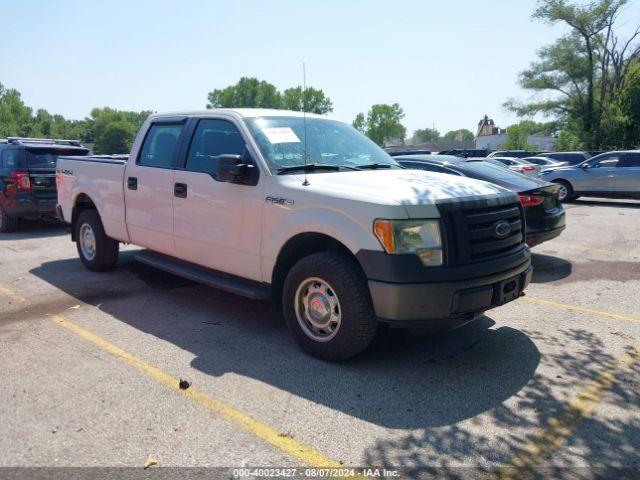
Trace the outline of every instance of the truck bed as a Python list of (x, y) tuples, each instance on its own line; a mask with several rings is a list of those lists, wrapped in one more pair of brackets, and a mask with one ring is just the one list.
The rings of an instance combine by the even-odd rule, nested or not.
[(129, 155), (92, 155), (79, 157), (60, 156), (56, 168), (56, 176), (58, 195), (58, 203), (61, 207), (65, 221), (71, 222), (73, 208), (81, 191), (97, 206), (105, 231), (110, 237), (125, 242), (129, 241), (125, 220), (124, 181), (125, 167)]

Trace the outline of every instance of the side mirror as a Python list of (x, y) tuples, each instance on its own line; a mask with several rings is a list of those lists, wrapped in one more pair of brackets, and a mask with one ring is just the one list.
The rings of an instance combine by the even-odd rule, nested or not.
[(586, 170), (592, 167), (590, 166), (592, 165), (590, 165), (586, 163), (581, 165), (581, 169)]
[(217, 174), (217, 180), (224, 182), (254, 185), (257, 183), (257, 167), (251, 163), (248, 154), (243, 155), (223, 154), (218, 157)]

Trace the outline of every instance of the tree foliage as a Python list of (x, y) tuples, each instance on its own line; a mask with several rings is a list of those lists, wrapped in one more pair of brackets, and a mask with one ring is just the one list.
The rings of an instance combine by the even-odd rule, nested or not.
[(32, 112), (31, 108), (27, 107), (22, 100), (20, 93), (14, 89), (6, 89), (0, 82), (0, 137), (13, 136), (23, 136), (29, 134), (31, 130), (32, 118)]
[(440, 138), (440, 133), (437, 129), (433, 128), (427, 128), (423, 129), (418, 129), (414, 131), (411, 142), (415, 144), (426, 143)]
[(325, 114), (331, 112), (333, 109), (331, 100), (322, 91), (308, 86), (304, 92), (302, 87), (292, 87), (281, 93), (273, 84), (250, 77), (242, 77), (236, 84), (228, 86), (222, 89), (216, 89), (209, 93), (207, 108), (262, 108), (287, 109), (297, 111), (305, 110), (310, 113)]
[(471, 131), (467, 129), (460, 129), (456, 130), (448, 131), (444, 136), (445, 139), (450, 140), (456, 140), (459, 134), (460, 134), (462, 141), (471, 141), (475, 139), (475, 135)]
[(297, 111), (304, 111), (319, 114), (327, 114), (333, 110), (332, 101), (326, 96), (323, 91), (308, 86), (304, 92), (302, 87), (294, 87), (284, 90), (282, 97), (282, 108)]
[(534, 135), (549, 136), (555, 133), (557, 126), (557, 122), (549, 122), (541, 123), (530, 120), (523, 120), (516, 124), (507, 127), (507, 140), (500, 145), (500, 149), (536, 151), (536, 147), (529, 143), (529, 136)]
[(525, 116), (541, 113), (555, 117), (568, 129), (578, 135), (583, 146), (591, 150), (609, 147), (611, 139), (606, 136), (607, 124), (620, 122), (619, 112), (616, 108), (616, 100), (624, 88), (631, 64), (640, 56), (640, 45), (635, 41), (640, 33), (640, 27), (628, 38), (623, 41), (617, 34), (618, 18), (627, 0), (597, 0), (587, 3), (564, 0), (540, 0), (532, 18), (551, 24), (564, 24), (571, 30), (552, 44), (538, 50), (538, 59), (530, 64), (529, 69), (520, 73), (519, 84), (534, 94), (532, 100), (524, 103), (511, 100), (506, 102), (505, 106), (520, 115)]
[(362, 132), (377, 144), (382, 146), (391, 141), (396, 141), (403, 142), (406, 135), (406, 128), (402, 125), (401, 121), (404, 116), (404, 110), (396, 103), (391, 105), (387, 104), (377, 104), (373, 105), (366, 115), (363, 113), (359, 113), (353, 122), (353, 127)]
[(94, 152), (99, 153), (128, 153), (136, 133), (151, 111), (137, 112), (116, 110), (108, 107), (92, 109), (90, 117), (80, 120), (66, 120), (62, 115), (52, 114), (43, 109), (38, 109), (34, 114), (32, 109), (24, 104), (18, 91), (14, 89), (6, 89), (0, 83), (0, 137), (14, 136), (52, 138), (77, 139), (85, 143), (94, 144)]
[(242, 77), (237, 84), (231, 85), (221, 89), (216, 89), (208, 94), (208, 101), (207, 108), (280, 108), (281, 102), (281, 95), (275, 86), (265, 81), (260, 81), (256, 78)]

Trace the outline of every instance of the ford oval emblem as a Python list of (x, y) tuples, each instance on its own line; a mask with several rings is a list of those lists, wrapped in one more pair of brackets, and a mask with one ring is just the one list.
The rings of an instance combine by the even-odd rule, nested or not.
[(495, 235), (500, 238), (504, 238), (505, 237), (511, 233), (511, 226), (509, 222), (503, 220), (496, 223), (493, 228)]

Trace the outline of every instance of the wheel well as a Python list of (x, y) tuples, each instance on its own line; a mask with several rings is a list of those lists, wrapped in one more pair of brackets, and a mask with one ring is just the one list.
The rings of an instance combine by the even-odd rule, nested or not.
[(307, 256), (315, 253), (326, 252), (338, 253), (354, 259), (360, 268), (360, 266), (352, 252), (343, 244), (334, 238), (324, 234), (318, 233), (303, 233), (295, 236), (288, 240), (281, 249), (276, 261), (273, 271), (271, 280), (272, 300), (274, 306), (281, 309), (282, 299), (282, 291), (285, 279), (290, 269), (301, 259)]
[(75, 228), (78, 217), (83, 210), (92, 209), (96, 209), (95, 205), (91, 198), (87, 194), (82, 193), (77, 196), (72, 212), (71, 225), (71, 229), (72, 241), (76, 240)]

